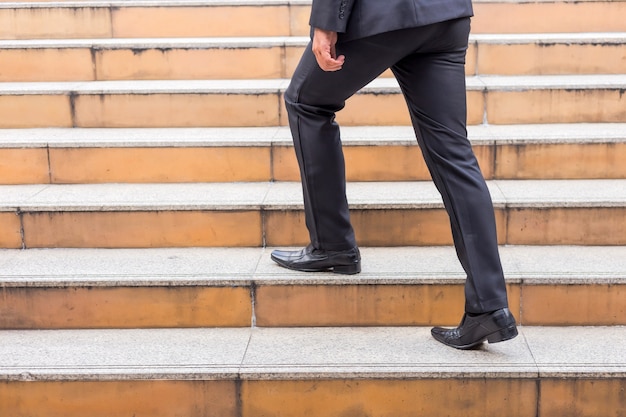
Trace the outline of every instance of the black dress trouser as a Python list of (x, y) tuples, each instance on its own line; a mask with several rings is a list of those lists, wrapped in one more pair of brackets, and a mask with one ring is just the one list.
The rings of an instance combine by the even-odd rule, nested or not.
[(417, 139), (432, 178), (441, 195), (450, 220), (454, 243), (458, 257), (467, 275), (465, 287), (466, 313), (480, 313), (508, 307), (506, 289), (498, 251), (494, 213), (490, 195), (467, 136), (466, 121), (465, 59), (470, 28), (470, 18), (463, 18), (426, 26), (389, 32), (365, 38), (336, 43), (337, 54), (347, 56), (343, 68), (336, 72), (324, 72), (319, 67), (309, 45), (304, 53), (285, 94), (285, 100), (303, 187), (306, 223), (313, 247), (328, 250), (342, 250), (357, 246), (350, 220), (346, 192), (345, 165), (338, 125), (335, 121), (335, 113), (343, 108), (346, 100), (390, 67), (406, 100)]

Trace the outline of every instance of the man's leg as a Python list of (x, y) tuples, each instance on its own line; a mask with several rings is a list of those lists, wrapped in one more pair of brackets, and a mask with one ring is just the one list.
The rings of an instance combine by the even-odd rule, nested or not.
[(424, 27), (390, 32), (366, 38), (336, 44), (337, 55), (345, 54), (346, 60), (341, 71), (325, 72), (319, 68), (309, 44), (303, 55), (285, 95), (285, 100), (296, 153), (299, 164), (304, 195), (306, 222), (312, 245), (317, 248), (327, 250), (341, 250), (354, 247), (356, 243), (353, 230), (349, 219), (348, 204), (345, 197), (345, 170), (339, 128), (335, 120), (335, 113), (343, 108), (346, 100), (388, 68), (429, 41), (437, 30), (437, 24)]
[[(336, 273), (355, 274), (361, 271), (360, 256), (350, 219), (346, 192), (345, 165), (339, 128), (335, 120), (335, 113), (344, 107), (345, 100), (385, 70), (389, 65), (382, 63), (376, 64), (369, 62), (365, 65), (365, 57), (357, 42), (351, 42), (342, 53), (347, 53), (349, 57), (340, 71), (325, 72), (319, 66), (309, 44), (304, 53), (285, 94), (285, 102), (296, 154), (300, 170), (304, 201), (306, 225), (310, 235), (310, 244), (304, 249), (297, 251), (274, 250), (270, 257), (280, 265), (290, 269), (312, 272), (330, 270)], [(342, 45), (337, 45), (337, 50), (341, 49)]]
[(396, 31), (342, 43), (340, 39), (336, 46), (337, 55), (345, 55), (346, 59), (340, 71), (326, 72), (320, 69), (309, 45), (305, 51), (285, 95), (285, 100), (296, 153), (300, 169), (304, 197), (306, 224), (309, 231), (311, 244), (302, 251), (272, 251), (272, 259), (284, 267), (304, 271), (317, 271), (330, 269), (340, 273), (356, 273), (360, 271), (360, 258), (353, 229), (351, 225), (345, 191), (345, 170), (339, 128), (335, 120), (335, 113), (344, 107), (344, 101), (392, 65), (421, 46), (422, 42), (428, 42), (437, 31), (437, 24), (425, 27)]
[(285, 101), (296, 154), (299, 165), (304, 197), (306, 224), (309, 231), (311, 243), (316, 249), (331, 250), (344, 250), (357, 246), (350, 220), (348, 206), (345, 193), (345, 166), (339, 127), (335, 120), (335, 113), (343, 108), (347, 99), (381, 73), (388, 67), (389, 63), (364, 62), (363, 57), (358, 52), (358, 42), (352, 42), (348, 45), (337, 45), (340, 50), (348, 56), (343, 68), (336, 72), (325, 72), (320, 69), (309, 46), (303, 55), (285, 95)]
[(319, 67), (309, 44), (303, 55), (285, 95), (285, 101), (296, 154), (299, 165), (304, 199), (306, 225), (310, 236), (310, 245), (299, 251), (274, 250), (271, 255), (272, 259), (283, 267), (301, 271), (316, 271), (331, 270), (336, 273), (352, 274), (360, 272), (360, 255), (351, 223), (346, 193), (345, 166), (339, 128), (335, 120), (335, 113), (343, 108), (346, 100), (390, 66), (393, 54), (389, 49), (370, 45), (365, 41), (353, 41), (345, 44), (337, 43), (337, 53), (346, 54), (346, 61), (340, 71), (326, 72)]
[(402, 59), (392, 69), (405, 95), (419, 144), (434, 182), (441, 194), (450, 219), (454, 243), (459, 259), (467, 274), (465, 289), (467, 315), (457, 329), (433, 328), (433, 335), (442, 342), (458, 348), (470, 348), (487, 340), (494, 342), (510, 339), (516, 335), (515, 321), (508, 310), (507, 292), (499, 255), (493, 206), (489, 192), (467, 137), (466, 126), (466, 96), (464, 62), (469, 30), (469, 19), (460, 19), (439, 25), (441, 30), (428, 46)]
[(441, 194), (450, 218), (455, 246), (461, 262), (468, 276), (466, 288), (466, 312), (479, 313), (507, 307), (506, 290), (498, 252), (494, 214), (490, 195), (468, 139), (466, 131), (466, 95), (464, 65), (469, 25), (469, 19), (460, 19), (442, 26), (442, 31), (428, 48), (423, 49), (405, 58), (392, 67), (405, 95), (420, 147), (434, 182)]

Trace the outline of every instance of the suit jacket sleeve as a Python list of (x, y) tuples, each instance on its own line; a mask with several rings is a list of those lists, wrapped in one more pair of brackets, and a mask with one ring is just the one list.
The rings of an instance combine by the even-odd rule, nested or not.
[(350, 14), (352, 10), (355, 0), (313, 0), (312, 3), (311, 14), (309, 23), (312, 28), (318, 28), (342, 33), (346, 31), (347, 26)]

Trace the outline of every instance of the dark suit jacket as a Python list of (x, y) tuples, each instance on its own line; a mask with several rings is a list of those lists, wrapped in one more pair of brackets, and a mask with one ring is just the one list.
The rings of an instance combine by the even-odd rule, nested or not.
[(417, 27), (473, 15), (471, 0), (313, 0), (310, 21), (311, 27), (339, 32), (342, 40), (356, 39), (394, 30)]

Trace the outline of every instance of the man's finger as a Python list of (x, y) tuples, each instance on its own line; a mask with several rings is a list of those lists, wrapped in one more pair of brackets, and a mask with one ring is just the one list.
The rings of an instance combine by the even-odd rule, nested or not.
[(336, 58), (331, 55), (330, 51), (326, 50), (328, 51), (323, 51), (315, 52), (316, 59), (321, 69), (325, 71), (336, 71), (342, 68), (343, 64), (345, 61), (345, 56), (342, 55)]

